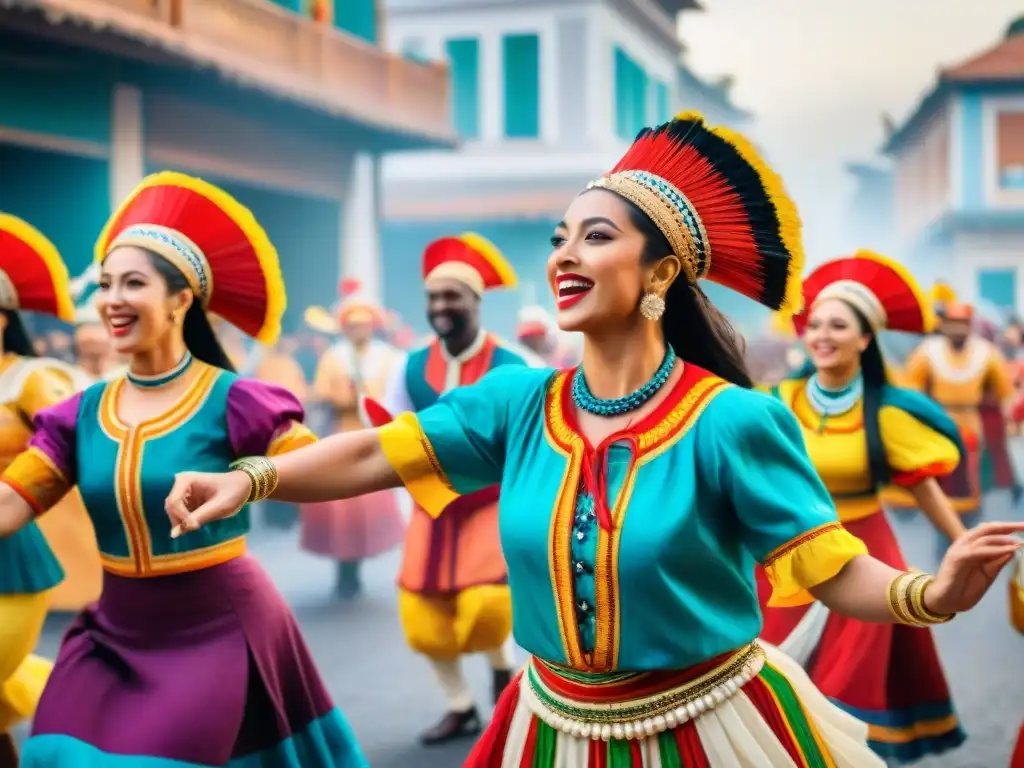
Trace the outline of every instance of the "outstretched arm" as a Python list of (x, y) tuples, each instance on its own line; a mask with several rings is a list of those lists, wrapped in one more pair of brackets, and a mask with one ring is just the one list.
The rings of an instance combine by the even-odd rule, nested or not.
[[(1024, 543), (1016, 534), (1024, 529), (1023, 523), (985, 523), (967, 532), (950, 547), (935, 578), (927, 582), (921, 595), (922, 605), (929, 614), (938, 618), (971, 609), (981, 598), (999, 573)], [(863, 621), (889, 623), (898, 620), (901, 597), (893, 592), (894, 579), (904, 577), (903, 573), (867, 555), (862, 555), (849, 561), (836, 576), (809, 589), (813, 596), (834, 611)]]

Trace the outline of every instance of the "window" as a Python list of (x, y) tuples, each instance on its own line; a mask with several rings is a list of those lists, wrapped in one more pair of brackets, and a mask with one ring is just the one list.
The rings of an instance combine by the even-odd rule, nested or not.
[(654, 113), (652, 122), (660, 124), (668, 121), (671, 117), (671, 109), (669, 88), (666, 83), (659, 81), (654, 81)]
[(978, 295), (982, 300), (1010, 313), (1016, 314), (1017, 308), (1017, 276), (1015, 268), (1008, 269), (979, 269), (977, 274), (978, 286)]
[(1005, 111), (998, 114), (996, 127), (997, 135), (997, 156), (999, 185), (1005, 189), (1024, 190), (1024, 112), (1015, 112)]
[(479, 137), (479, 43), (477, 39), (455, 39), (447, 42), (446, 47), (452, 81), (453, 114), (456, 132), (464, 139), (474, 139)]
[(505, 35), (502, 42), (504, 82), (504, 133), (507, 138), (538, 138), (540, 128), (540, 59), (539, 39), (536, 34)]
[(377, 42), (377, 17), (376, 0), (335, 0), (334, 7), (335, 26), (343, 30), (374, 44)]
[(625, 140), (632, 140), (639, 131), (647, 125), (649, 112), (650, 82), (645, 70), (620, 48), (616, 47), (614, 53), (614, 71), (616, 116), (616, 135)]

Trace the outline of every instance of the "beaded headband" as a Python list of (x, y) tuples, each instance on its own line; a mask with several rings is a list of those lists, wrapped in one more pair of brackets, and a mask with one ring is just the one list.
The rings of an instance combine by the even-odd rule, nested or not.
[(0, 309), (9, 310), (18, 310), (20, 305), (18, 293), (15, 284), (4, 270), (0, 269)]
[(120, 232), (107, 249), (108, 255), (118, 248), (124, 246), (135, 246), (155, 253), (166, 260), (183, 273), (193, 292), (205, 307), (212, 293), (213, 283), (212, 272), (208, 261), (200, 248), (183, 234), (173, 229), (157, 225), (142, 224), (129, 227)]
[(826, 299), (839, 299), (845, 301), (855, 307), (865, 318), (875, 332), (885, 330), (888, 320), (887, 313), (882, 303), (872, 291), (862, 284), (853, 280), (837, 280), (820, 291), (814, 302), (815, 306)]
[(586, 189), (600, 188), (616, 193), (638, 207), (652, 220), (668, 241), (675, 255), (681, 260), (684, 273), (691, 284), (706, 276), (711, 267), (711, 255), (707, 232), (694, 206), (679, 189), (661, 177), (648, 172), (631, 170), (614, 173), (590, 183)]

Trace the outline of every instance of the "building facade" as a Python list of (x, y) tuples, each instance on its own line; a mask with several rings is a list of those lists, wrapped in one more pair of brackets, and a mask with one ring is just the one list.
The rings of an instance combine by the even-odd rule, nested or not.
[(436, 237), (472, 229), (489, 238), (504, 251), (520, 275), (522, 290), (489, 296), (484, 304), (485, 322), (502, 332), (510, 332), (520, 304), (547, 296), (543, 269), (552, 232), (570, 200), (590, 181), (612, 166), (641, 127), (665, 121), (687, 102), (680, 90), (681, 45), (676, 26), (677, 13), (697, 6), (691, 0), (388, 0), (389, 47), (407, 57), (422, 61), (445, 60), (451, 70), (454, 120), (462, 143), (456, 152), (422, 152), (388, 158), (384, 165), (384, 206), (383, 249), (387, 272), (385, 296), (389, 306), (410, 309), (408, 320), (424, 331), (419, 259), (425, 245)]
[(390, 151), (455, 145), (450, 116), (449, 76), (443, 63), (420, 64), (391, 54), (379, 46), (381, 18), (371, 0), (344, 0), (336, 12), (261, 0), (3, 0), (0, 13), (0, 208), (30, 221), (54, 241), (75, 274), (91, 262), (93, 243), (112, 209), (147, 173), (168, 168), (198, 175), (222, 186), (255, 212), (279, 250), (290, 299), (285, 328), (298, 327), (305, 305), (332, 302), (340, 275), (357, 272), (372, 291), (379, 286), (379, 156)]
[(906, 121), (890, 135), (884, 150), (893, 159), (893, 216), (895, 237), (916, 273), (924, 283), (941, 278), (956, 286), (964, 301), (985, 302), (1008, 315), (1019, 313), (1024, 306), (1024, 77), (1024, 17), (1012, 23), (1001, 41), (970, 59), (942, 71), (937, 82)]

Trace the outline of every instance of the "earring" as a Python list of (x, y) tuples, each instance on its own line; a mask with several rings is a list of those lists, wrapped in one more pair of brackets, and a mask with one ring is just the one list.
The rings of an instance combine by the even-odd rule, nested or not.
[(664, 313), (666, 308), (665, 300), (657, 294), (652, 292), (648, 292), (644, 294), (639, 307), (641, 315), (646, 319), (652, 321), (660, 320)]

